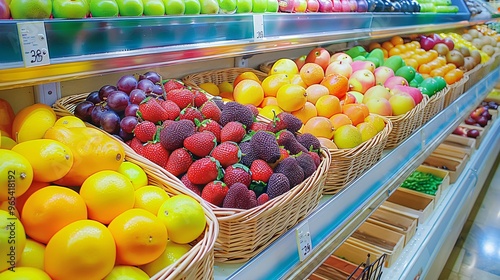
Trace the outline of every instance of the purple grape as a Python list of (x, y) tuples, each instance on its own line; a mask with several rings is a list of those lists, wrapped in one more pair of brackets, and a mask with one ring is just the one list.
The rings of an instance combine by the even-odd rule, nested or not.
[(129, 104), (126, 109), (125, 107), (124, 116), (136, 116), (136, 114), (139, 108), (139, 105), (137, 104)]
[(120, 127), (120, 118), (115, 112), (111, 111), (107, 111), (101, 115), (100, 121), (100, 125), (104, 131), (105, 131), (111, 134), (115, 134), (119, 133)]
[(120, 136), (116, 134), (112, 134), (112, 136), (116, 138), (116, 139), (120, 141), (125, 142), (123, 138)]
[(87, 122), (91, 122), (92, 120), (91, 114), (95, 106), (94, 103), (93, 103), (89, 101), (84, 101), (76, 105), (76, 107), (74, 113), (74, 115), (82, 120)]
[(94, 106), (94, 107), (91, 113), (91, 120), (92, 124), (97, 125), (95, 126), (100, 126), (101, 116), (106, 112), (110, 111), (109, 107), (107, 105), (105, 106)]
[(131, 140), (134, 136), (134, 134), (132, 133), (128, 133), (124, 131), (121, 128), (118, 134), (119, 139), (120, 139), (125, 142), (126, 141), (127, 141)]
[(107, 103), (110, 109), (111, 109), (116, 112), (123, 112), (125, 109), (129, 104), (129, 98), (128, 94), (122, 91), (115, 91), (111, 93), (110, 93), (107, 99)]
[(111, 85), (105, 85), (101, 87), (99, 91), (99, 98), (101, 101), (105, 101), (106, 100), (108, 95), (112, 92), (117, 90), (117, 88), (115, 86)]
[(124, 92), (128, 94), (134, 89), (137, 87), (137, 81), (135, 77), (131, 75), (124, 75), (118, 80), (117, 85), (117, 89)]
[(89, 94), (86, 98), (86, 101), (89, 101), (93, 103), (93, 104), (97, 104), (101, 102), (102, 101), (99, 97), (99, 91), (94, 91), (90, 93)]
[(154, 85), (154, 83), (148, 79), (142, 79), (144, 80), (140, 80), (137, 84), (137, 88), (140, 89), (141, 89), (146, 93), (154, 92), (153, 91)]
[(125, 116), (120, 122), (120, 126), (123, 131), (128, 133), (132, 133), (136, 126), (138, 122), (138, 121), (137, 117), (131, 116)]
[(149, 71), (145, 73), (144, 74), (139, 76), (139, 80), (147, 79), (151, 81), (155, 84), (156, 84), (160, 83), (162, 79), (160, 75), (157, 72)]
[(153, 88), (153, 93), (160, 95), (163, 95), (164, 93), (164, 88), (162, 84), (155, 84)]
[(138, 88), (133, 90), (132, 90), (129, 95), (130, 103), (135, 104), (139, 104), (146, 98), (146, 94), (144, 90)]

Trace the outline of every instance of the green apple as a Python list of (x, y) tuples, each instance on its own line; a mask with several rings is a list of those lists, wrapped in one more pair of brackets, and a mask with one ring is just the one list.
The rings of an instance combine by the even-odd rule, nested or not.
[(199, 0), (184, 0), (185, 6), (185, 14), (190, 15), (196, 14), (200, 14), (201, 12), (201, 6)]
[(165, 15), (165, 6), (163, 1), (161, 0), (143, 0), (144, 14), (146, 16), (160, 16)]
[(114, 0), (91, 0), (90, 5), (90, 11), (92, 15), (92, 17), (114, 17), (118, 16), (119, 12), (118, 3)]
[(234, 13), (236, 9), (236, 0), (218, 0), (218, 3), (221, 13)]
[(252, 7), (252, 12), (257, 13), (265, 13), (267, 9), (267, 0), (253, 0)]
[(12, 18), (15, 19), (37, 19), (50, 18), (52, 11), (52, 0), (12, 0), (9, 6)]
[(251, 0), (237, 0), (237, 8), (236, 13), (250, 13), (252, 10), (253, 5), (253, 1)]
[(267, 7), (266, 11), (269, 12), (274, 13), (278, 12), (279, 8), (279, 5), (277, 0), (268, 0), (267, 3)]
[[(186, 9), (186, 5), (184, 1), (185, 0), (163, 0), (164, 6), (165, 6), (165, 10), (167, 15), (182, 15), (185, 13)], [(199, 7), (199, 2), (197, 2), (198, 4)]]
[(142, 16), (144, 11), (144, 8), (142, 0), (116, 0), (117, 3), (119, 8), (119, 12), (121, 16)]
[(53, 0), (52, 13), (54, 18), (74, 18), (72, 19), (84, 18), (88, 16), (90, 12), (89, 5), (86, 0)]
[(201, 12), (201, 14), (217, 14), (219, 11), (219, 6), (216, 0), (200, 0)]

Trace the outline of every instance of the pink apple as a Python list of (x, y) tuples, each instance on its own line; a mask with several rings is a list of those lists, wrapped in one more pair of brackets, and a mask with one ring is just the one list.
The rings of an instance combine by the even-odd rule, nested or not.
[(351, 10), (351, 9), (350, 5), (349, 0), (341, 0), (342, 12), (350, 12)]
[(345, 76), (347, 78), (349, 78), (352, 73), (352, 68), (350, 64), (342, 60), (338, 61), (335, 61), (329, 64), (326, 70), (325, 71), (325, 76), (335, 73), (338, 74)]
[(347, 54), (342, 52), (338, 52), (333, 54), (330, 59), (330, 63), (334, 62), (335, 61), (341, 61), (349, 63), (349, 64), (353, 62), (352, 58)]
[(0, 19), (9, 19), (10, 17), (10, 11), (9, 6), (5, 0), (0, 0)]
[(406, 86), (397, 85), (393, 87), (390, 92), (394, 95), (395, 94), (403, 92), (408, 94), (414, 99), (415, 103), (415, 104), (419, 104), (423, 99), (423, 96), (420, 90), (417, 88)]
[(351, 93), (355, 91), (349, 91), (351, 92), (347, 92), (344, 98), (340, 101), (341, 103), (341, 105), (348, 104), (352, 104), (357, 103), (356, 97)]
[(342, 12), (342, 5), (341, 0), (333, 0), (333, 12)]
[(364, 97), (365, 96), (361, 93), (356, 91), (352, 91), (352, 90), (346, 93), (349, 94), (355, 97), (356, 101), (355, 103), (359, 103), (357, 104), (363, 103)]
[(415, 102), (413, 98), (413, 97), (406, 93), (403, 92), (392, 95), (389, 101), (389, 102), (392, 108), (392, 114), (396, 116), (405, 114), (411, 110), (415, 107)]
[(354, 72), (358, 70), (364, 69), (368, 70), (373, 73), (375, 69), (375, 65), (373, 62), (369, 61), (363, 61), (357, 60), (359, 61), (353, 61), (351, 64), (351, 65), (353, 72)]
[(319, 4), (319, 12), (332, 12), (333, 10), (333, 5), (332, 0), (318, 0)]
[(376, 79), (376, 84), (379, 85), (384, 85), (385, 81), (389, 78), (394, 76), (395, 75), (393, 70), (390, 68), (386, 66), (379, 66), (374, 70), (374, 74)]
[(350, 90), (354, 90), (364, 94), (368, 89), (375, 85), (375, 79), (374, 74), (370, 71), (366, 69), (362, 69), (352, 73), (349, 79), (349, 84)]
[(307, 8), (306, 12), (318, 12), (319, 8), (319, 4), (318, 0), (307, 0)]
[(406, 79), (402, 77), (398, 76), (394, 76), (389, 78), (385, 81), (384, 85), (386, 88), (391, 89), (396, 85), (409, 86), (409, 85)]
[(364, 102), (372, 98), (383, 98), (388, 100), (391, 96), (391, 94), (388, 89), (383, 86), (379, 85), (375, 85), (367, 90), (364, 94)]
[(369, 112), (372, 113), (384, 116), (392, 116), (392, 109), (391, 105), (387, 99), (374, 97), (375, 98), (370, 98), (365, 104), (368, 108)]

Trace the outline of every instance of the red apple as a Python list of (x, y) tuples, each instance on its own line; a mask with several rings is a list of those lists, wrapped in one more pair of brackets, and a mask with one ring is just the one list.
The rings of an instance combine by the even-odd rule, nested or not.
[(334, 62), (335, 61), (341, 61), (349, 63), (349, 64), (353, 62), (352, 58), (347, 54), (342, 52), (338, 52), (333, 54), (330, 59), (330, 63)]
[(368, 108), (369, 112), (372, 113), (384, 116), (392, 116), (392, 109), (391, 105), (387, 99), (374, 97), (375, 98), (370, 98), (365, 104)]
[(409, 85), (405, 78), (398, 76), (394, 76), (387, 79), (384, 84), (385, 87), (391, 89), (395, 86), (398, 85), (408, 86)]
[(308, 54), (305, 60), (306, 63), (315, 63), (319, 65), (325, 70), (328, 66), (330, 59), (330, 53), (326, 49), (319, 47), (311, 50)]
[(332, 12), (333, 10), (333, 5), (332, 0), (318, 0), (319, 4), (319, 12)]
[(341, 60), (339, 61), (335, 61), (329, 64), (325, 71), (325, 76), (335, 73), (338, 74), (345, 76), (347, 78), (349, 78), (352, 73), (352, 68), (350, 64)]
[(349, 84), (350, 90), (354, 90), (359, 92), (364, 94), (367, 90), (375, 85), (375, 78), (372, 72), (366, 69), (362, 69), (352, 73), (349, 79)]
[(409, 94), (414, 100), (415, 102), (415, 104), (419, 104), (423, 99), (423, 96), (421, 92), (418, 88), (411, 87), (407, 86), (397, 85), (393, 87), (390, 92), (394, 95), (394, 94), (403, 93)]
[(0, 0), (0, 19), (10, 19), (10, 11), (9, 6), (5, 0)]
[(306, 60), (307, 55), (304, 55), (299, 57), (294, 60), (298, 68), (299, 71), (305, 63), (305, 58)]
[(351, 64), (351, 65), (353, 72), (357, 71), (358, 70), (364, 69), (368, 70), (373, 73), (375, 69), (375, 65), (373, 62), (369, 61), (363, 61), (359, 60), (357, 61), (353, 61)]

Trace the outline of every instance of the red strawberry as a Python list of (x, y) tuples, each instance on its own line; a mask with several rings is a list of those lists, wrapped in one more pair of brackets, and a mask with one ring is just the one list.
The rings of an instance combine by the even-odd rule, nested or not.
[(222, 128), (221, 133), (221, 142), (230, 141), (238, 143), (242, 140), (246, 133), (246, 131), (244, 127), (241, 123), (234, 121), (228, 123)]
[(181, 110), (177, 104), (170, 100), (164, 100), (160, 102), (160, 105), (164, 108), (167, 113), (167, 117), (168, 116), (166, 120), (175, 120), (179, 115)]
[(308, 153), (310, 154), (313, 159), (313, 160), (315, 164), (316, 168), (320, 165), (321, 161), (321, 159), (318, 153), (317, 152), (309, 151)]
[(246, 104), (245, 106), (249, 108), (252, 112), (255, 118), (256, 117), (260, 114), (259, 113), (258, 109), (255, 105), (251, 104)]
[(165, 83), (164, 84), (165, 92), (167, 93), (172, 90), (177, 89), (181, 89), (185, 87), (183, 83), (181, 81), (174, 79), (170, 79)]
[(219, 161), (223, 168), (225, 168), (231, 165), (239, 162), (241, 157), (241, 152), (239, 147), (237, 143), (228, 141), (226, 141), (217, 146), (212, 150), (211, 155), (213, 157)]
[(225, 183), (220, 181), (212, 181), (205, 185), (202, 191), (201, 196), (202, 198), (216, 206), (222, 207), (223, 202), (229, 189)]
[(143, 148), (142, 150), (142, 154), (141, 155), (160, 166), (163, 167), (166, 165), (169, 158), (169, 153), (159, 142), (157, 143), (148, 142)]
[(142, 154), (143, 144), (138, 138), (135, 137), (130, 140), (129, 145), (136, 153), (141, 154)]
[(172, 124), (176, 122), (177, 121), (171, 120), (165, 120), (162, 124), (162, 128), (165, 128)]
[(208, 131), (203, 132), (198, 132), (186, 138), (183, 143), (184, 147), (188, 150), (193, 154), (199, 157), (204, 157), (210, 154), (215, 147), (217, 142), (214, 134)]
[(221, 137), (221, 127), (219, 123), (211, 119), (205, 119), (198, 125), (197, 130), (198, 132), (209, 131), (213, 133), (216, 137), (218, 143), (220, 143)]
[(229, 166), (225, 169), (225, 171), (223, 181), (230, 187), (235, 183), (239, 182), (240, 183), (244, 184), (245, 186), (249, 187), (252, 180), (249, 168), (246, 166), (242, 164), (234, 164)]
[(187, 172), (193, 161), (191, 154), (184, 148), (179, 148), (173, 151), (172, 151), (167, 162), (165, 166), (165, 169), (175, 176), (179, 176), (182, 174)]
[(157, 131), (157, 127), (156, 126), (153, 122), (148, 121), (145, 121), (138, 123), (133, 131), (136, 138), (144, 143), (150, 141), (152, 141)]
[(180, 112), (179, 119), (187, 119), (192, 121), (196, 123), (195, 120), (196, 118), (199, 122), (203, 121), (204, 118), (202, 114), (197, 108), (193, 107), (186, 107)]
[(219, 108), (214, 102), (210, 101), (206, 102), (205, 102), (203, 106), (201, 108), (201, 112), (203, 116), (207, 119), (209, 118), (217, 122), (219, 122), (221, 114), (221, 110)]
[(170, 100), (174, 102), (178, 105), (181, 110), (191, 105), (191, 106), (194, 105), (194, 94), (188, 89), (183, 88), (181, 89), (174, 89), (168, 92), (167, 95), (167, 100)]
[(259, 121), (254, 122), (251, 126), (250, 129), (250, 130), (254, 131), (267, 130), (267, 125), (269, 124)]
[(161, 106), (159, 101), (157, 99), (151, 98), (146, 98), (139, 104), (139, 108), (137, 112), (137, 113), (141, 119), (150, 121), (154, 123), (157, 123), (164, 120), (168, 119), (168, 114), (166, 110)]
[(190, 190), (194, 192), (196, 195), (201, 196), (201, 191), (203, 186), (193, 184), (187, 177), (187, 174), (184, 174), (181, 178), (181, 182)]
[(261, 181), (267, 183), (270, 177), (273, 173), (273, 170), (264, 160), (258, 159), (254, 161), (253, 161), (250, 167), (251, 174), (253, 182), (254, 181)]
[(192, 90), (194, 95), (194, 106), (198, 107), (199, 108), (205, 103), (208, 101), (208, 97), (203, 93), (197, 90)]
[(197, 160), (191, 164), (187, 172), (189, 180), (195, 184), (206, 184), (212, 181), (220, 179), (223, 175), (219, 162), (212, 157), (206, 157)]
[(257, 199), (257, 202), (259, 206), (262, 205), (268, 201), (269, 201), (269, 197), (267, 193), (265, 193), (261, 194)]

